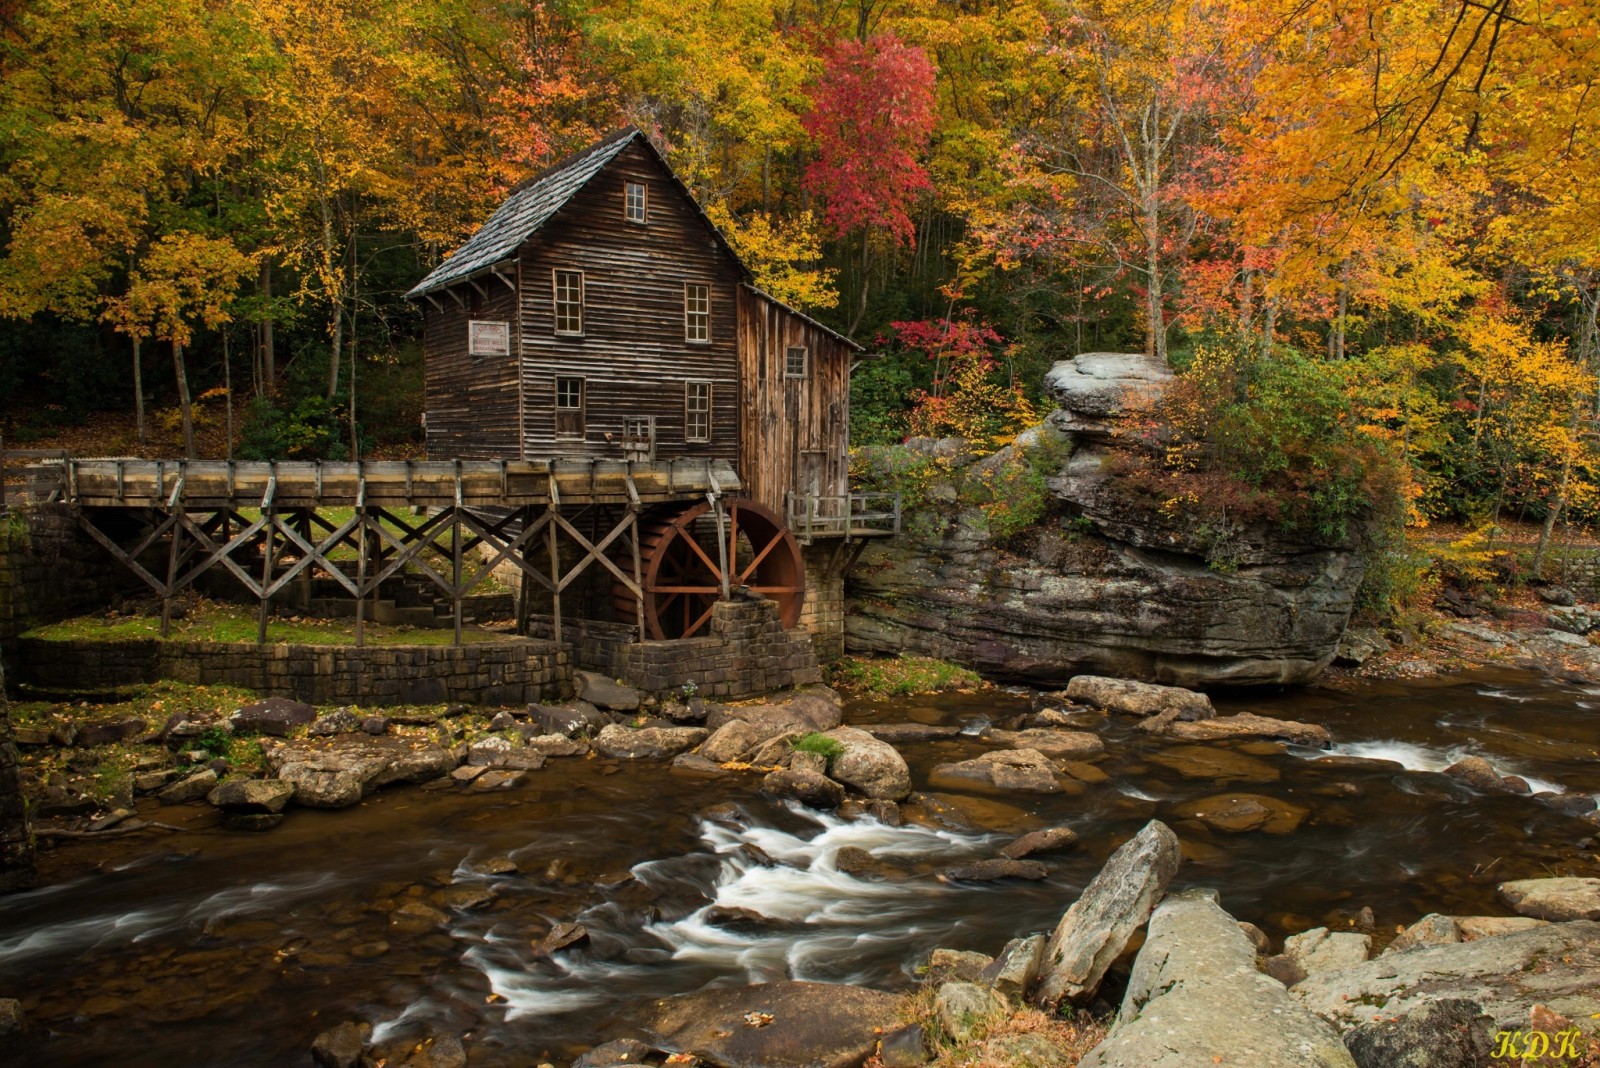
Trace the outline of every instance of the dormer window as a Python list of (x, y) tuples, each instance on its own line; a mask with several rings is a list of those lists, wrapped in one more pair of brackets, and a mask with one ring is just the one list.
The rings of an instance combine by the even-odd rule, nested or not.
[(709, 285), (697, 283), (685, 283), (684, 292), (685, 337), (688, 342), (708, 343), (710, 339)]
[(647, 224), (647, 186), (641, 182), (627, 181), (625, 185), (625, 220), (631, 223)]

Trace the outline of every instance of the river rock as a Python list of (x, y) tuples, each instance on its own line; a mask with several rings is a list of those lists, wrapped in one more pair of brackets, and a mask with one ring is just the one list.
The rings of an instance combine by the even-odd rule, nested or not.
[(1282, 985), (1257, 970), (1255, 951), (1230, 915), (1219, 907), (1214, 891), (1193, 888), (1166, 899), (1151, 917), (1148, 936), (1136, 959), (1117, 1021), (1109, 1036), (1082, 1059), (1079, 1068), (1192, 1068), (1216, 1064), (1255, 1065), (1281, 1068), (1354, 1068), (1354, 1063), (1334, 1029), (1294, 1003)]
[(979, 977), (979, 982), (990, 987), (1003, 996), (1020, 1002), (1031, 988), (1039, 974), (1048, 940), (1042, 933), (1009, 941), (992, 963), (984, 968)]
[(1066, 827), (1054, 827), (1026, 833), (1000, 849), (1002, 856), (1012, 859), (1021, 859), (1038, 854), (1049, 854), (1065, 852), (1075, 847), (1079, 839), (1076, 832)]
[(1148, 753), (1145, 758), (1152, 763), (1171, 769), (1185, 778), (1196, 779), (1209, 779), (1221, 781), (1266, 782), (1279, 780), (1279, 769), (1261, 760), (1226, 748), (1186, 745)]
[(234, 712), (230, 718), (234, 731), (280, 736), (286, 735), (294, 727), (310, 724), (317, 718), (314, 707), (307, 703), (280, 698), (269, 698), (242, 707)]
[(245, 814), (271, 814), (280, 813), (294, 794), (294, 785), (275, 779), (233, 779), (217, 787), (209, 793), (208, 800), (212, 805), (230, 812)]
[(322, 1068), (357, 1068), (364, 1048), (372, 1033), (372, 1027), (369, 1023), (348, 1021), (318, 1035), (313, 1042), (311, 1049), (313, 1060)]
[(884, 1035), (879, 1043), (878, 1058), (883, 1068), (920, 1068), (932, 1059), (923, 1025), (919, 1023), (914, 1023)]
[(25, 1022), (25, 1016), (20, 1000), (13, 998), (0, 998), (0, 1037), (4, 1037), (21, 1031)]
[(1047, 878), (1050, 870), (1042, 863), (1030, 860), (1016, 860), (1008, 858), (991, 858), (977, 861), (944, 870), (943, 877), (948, 880), (957, 881), (984, 882), (1014, 879), (1037, 881)]
[(829, 731), (841, 725), (843, 716), (842, 707), (836, 694), (824, 688), (815, 689), (796, 694), (783, 700), (736, 706), (718, 705), (707, 715), (706, 726), (713, 730), (732, 720), (742, 720), (757, 728), (765, 739), (797, 734)]
[(1553, 921), (1584, 920), (1600, 920), (1600, 878), (1561, 877), (1520, 880), (1500, 884), (1497, 889), (1500, 899), (1522, 916)]
[(1173, 722), (1161, 732), (1173, 738), (1189, 741), (1210, 741), (1253, 738), (1280, 740), (1314, 748), (1326, 748), (1332, 744), (1332, 738), (1327, 729), (1319, 725), (1260, 716), (1252, 713), (1242, 713), (1232, 716), (1206, 719), (1190, 722)]
[(560, 922), (553, 925), (551, 929), (534, 947), (535, 954), (541, 957), (548, 956), (576, 945), (589, 943), (591, 937), (589, 932), (583, 925), (572, 922)]
[(217, 786), (218, 778), (216, 772), (208, 768), (180, 780), (160, 790), (157, 795), (162, 804), (181, 804), (191, 802), (207, 796), (213, 788)]
[(571, 1068), (622, 1068), (629, 1065), (643, 1064), (653, 1051), (651, 1047), (634, 1039), (619, 1039), (605, 1043), (590, 1050), (572, 1062)]
[(516, 745), (506, 738), (498, 735), (490, 735), (476, 740), (468, 747), (467, 764), (482, 767), (521, 770), (540, 770), (544, 764), (545, 756), (540, 750)]
[(1372, 939), (1370, 935), (1351, 932), (1330, 932), (1326, 927), (1318, 927), (1286, 938), (1284, 948), (1284, 955), (1290, 958), (1306, 976), (1339, 969), (1366, 961), (1370, 955)]
[(1551, 921), (1528, 917), (1467, 917), (1460, 916), (1451, 918), (1460, 934), (1460, 941), (1470, 941), (1530, 929), (1548, 924)]
[(922, 978), (927, 986), (938, 986), (948, 982), (960, 982), (975, 983), (979, 981), (984, 970), (994, 963), (994, 958), (978, 952), (940, 948), (933, 949)]
[(93, 722), (79, 724), (74, 739), (74, 745), (86, 748), (120, 743), (144, 734), (148, 727), (147, 721), (135, 717), (113, 722)]
[(1473, 1001), (1453, 998), (1426, 1002), (1400, 1018), (1382, 1017), (1354, 1028), (1344, 1035), (1344, 1042), (1358, 1068), (1491, 1068), (1499, 1062), (1492, 1057), (1496, 1046), (1490, 1021)]
[(458, 763), (450, 751), (422, 739), (394, 736), (375, 737), (359, 734), (344, 734), (327, 739), (304, 739), (262, 746), (266, 764), (282, 781), (295, 786), (294, 803), (309, 807), (337, 808), (352, 805), (374, 789), (395, 782), (422, 782), (452, 773)]
[(1307, 808), (1273, 797), (1244, 793), (1213, 795), (1180, 804), (1172, 810), (1178, 817), (1197, 819), (1213, 829), (1229, 833), (1260, 831), (1271, 834), (1288, 834), (1297, 829), (1310, 812)]
[(641, 705), (641, 696), (638, 690), (605, 676), (594, 672), (580, 670), (572, 672), (577, 697), (601, 709), (620, 712), (636, 711)]
[(1005, 998), (989, 987), (967, 982), (948, 982), (939, 987), (934, 1001), (934, 1015), (946, 1036), (957, 1043), (969, 1039), (975, 1030), (988, 1027), (1008, 1013), (1009, 1005)]
[(1127, 679), (1092, 675), (1078, 675), (1071, 680), (1064, 694), (1070, 700), (1114, 712), (1143, 717), (1176, 710), (1180, 719), (1198, 720), (1213, 717), (1214, 711), (1210, 698), (1206, 694), (1179, 687), (1160, 685)]
[(885, 724), (863, 724), (860, 728), (882, 741), (893, 744), (899, 744), (953, 738), (960, 734), (961, 728), (956, 725), (946, 725), (906, 722)]
[(1119, 847), (1062, 917), (1050, 939), (1035, 1000), (1040, 1007), (1051, 1008), (1063, 1000), (1082, 1002), (1092, 997), (1111, 962), (1120, 954), (1135, 930), (1146, 922), (1177, 870), (1181, 859), (1179, 839), (1164, 823), (1152, 820), (1134, 837)]
[(986, 736), (989, 740), (1013, 749), (1031, 749), (1053, 758), (1079, 759), (1103, 754), (1106, 748), (1104, 742), (1096, 735), (1084, 732), (1044, 728), (1030, 728), (1018, 731), (992, 730)]
[(1383, 949), (1384, 954), (1397, 953), (1418, 945), (1431, 945), (1457, 943), (1463, 940), (1460, 928), (1452, 917), (1431, 913), (1404, 930)]
[(707, 738), (709, 732), (705, 728), (683, 727), (650, 727), (634, 729), (612, 724), (603, 728), (593, 742), (593, 748), (604, 756), (628, 759), (667, 759), (701, 743)]
[(348, 708), (341, 708), (318, 717), (310, 726), (307, 732), (310, 736), (323, 737), (357, 731), (361, 726), (361, 719)]
[(597, 732), (610, 722), (609, 717), (587, 702), (575, 702), (559, 705), (530, 705), (527, 712), (538, 727), (540, 734), (561, 734), (569, 737)]
[(1361, 666), (1374, 657), (1383, 655), (1391, 650), (1392, 644), (1376, 629), (1369, 627), (1349, 627), (1340, 640), (1336, 649), (1335, 662), (1347, 666)]
[(832, 759), (828, 771), (830, 777), (854, 789), (869, 798), (899, 802), (911, 793), (911, 779), (909, 769), (905, 761), (894, 747), (865, 731), (849, 727), (838, 727), (825, 734), (839, 743), (844, 751)]
[(794, 800), (813, 808), (835, 810), (843, 802), (845, 794), (842, 786), (828, 777), (812, 771), (783, 768), (766, 775), (762, 781), (761, 791), (779, 799)]
[(1510, 792), (1501, 776), (1485, 759), (1475, 756), (1467, 756), (1450, 765), (1443, 770), (1444, 774), (1464, 783), (1481, 792)]
[(537, 751), (547, 758), (581, 756), (587, 754), (590, 748), (587, 742), (555, 733), (545, 734), (523, 733), (524, 745), (531, 750)]
[(643, 1025), (660, 1047), (690, 1053), (723, 1068), (855, 1068), (875, 1050), (879, 1036), (900, 1026), (905, 998), (845, 984), (780, 982), (710, 989), (653, 1002), (645, 1009)]
[(1423, 1003), (1444, 998), (1463, 998), (1477, 1003), (1496, 1023), (1496, 1029), (1525, 1027), (1531, 1005), (1542, 1004), (1575, 1019), (1600, 1011), (1600, 923), (1579, 920), (1454, 944), (1418, 946), (1339, 970), (1313, 975), (1294, 987), (1291, 993), (1307, 1009), (1343, 1028), (1370, 1022), (1374, 1016), (1404, 1016)]
[(701, 746), (699, 753), (707, 759), (719, 764), (736, 761), (768, 739), (759, 728), (743, 720), (729, 720), (714, 730)]
[(1038, 793), (1058, 793), (1063, 790), (1057, 778), (1057, 767), (1043, 754), (1035, 750), (1022, 749), (988, 753), (975, 759), (938, 765), (931, 771), (930, 780), (959, 780), (987, 784), (1002, 790)]

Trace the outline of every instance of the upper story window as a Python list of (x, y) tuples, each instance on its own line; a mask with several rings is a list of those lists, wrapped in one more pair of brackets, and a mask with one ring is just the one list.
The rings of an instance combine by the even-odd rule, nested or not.
[(554, 330), (557, 335), (580, 335), (584, 334), (583, 301), (584, 277), (582, 271), (557, 269), (553, 273), (554, 317)]
[(808, 374), (809, 355), (806, 346), (790, 346), (786, 349), (785, 366), (785, 378), (806, 378)]
[(625, 220), (632, 223), (647, 224), (647, 187), (645, 183), (629, 181), (625, 183)]
[(684, 289), (685, 339), (691, 342), (710, 342), (710, 320), (709, 285), (697, 283), (686, 283)]
[(702, 443), (711, 441), (712, 383), (699, 381), (686, 382), (685, 393), (685, 441)]

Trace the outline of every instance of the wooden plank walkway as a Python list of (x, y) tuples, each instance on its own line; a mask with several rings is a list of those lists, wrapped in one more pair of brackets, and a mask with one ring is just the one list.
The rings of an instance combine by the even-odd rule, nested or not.
[(92, 508), (182, 508), (459, 507), (520, 507), (601, 504), (637, 505), (689, 500), (734, 493), (742, 488), (737, 472), (728, 461), (696, 459), (652, 461), (611, 460), (282, 462), (160, 461), (133, 459), (75, 459), (29, 467), (31, 491), (55, 479), (62, 500)]

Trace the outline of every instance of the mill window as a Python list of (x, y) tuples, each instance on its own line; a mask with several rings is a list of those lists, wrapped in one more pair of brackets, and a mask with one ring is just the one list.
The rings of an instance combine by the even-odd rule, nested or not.
[(647, 191), (645, 183), (629, 181), (625, 185), (625, 220), (632, 223), (647, 224)]
[(584, 331), (583, 312), (583, 297), (584, 279), (583, 272), (571, 270), (554, 270), (554, 315), (555, 333), (559, 335), (582, 335)]
[(786, 349), (785, 368), (785, 378), (806, 378), (808, 374), (808, 349), (803, 346), (791, 346)]
[(578, 377), (557, 377), (555, 381), (555, 438), (562, 440), (582, 440), (585, 435), (585, 380)]
[(685, 406), (685, 441), (704, 443), (711, 441), (711, 418), (712, 384), (708, 382), (691, 382), (686, 383)]
[(691, 342), (710, 342), (710, 332), (709, 285), (696, 283), (685, 283), (685, 338)]

